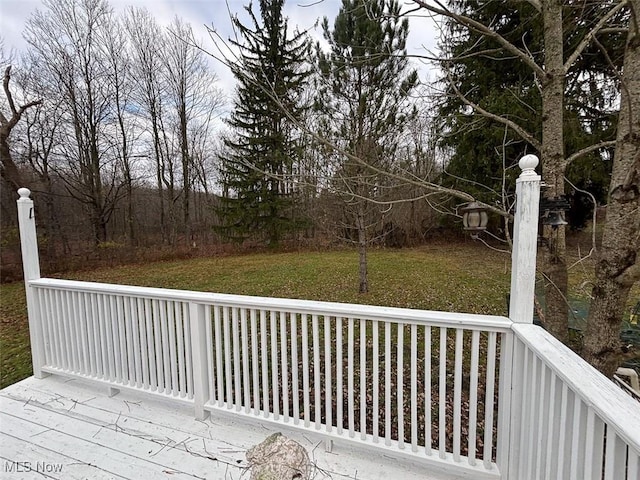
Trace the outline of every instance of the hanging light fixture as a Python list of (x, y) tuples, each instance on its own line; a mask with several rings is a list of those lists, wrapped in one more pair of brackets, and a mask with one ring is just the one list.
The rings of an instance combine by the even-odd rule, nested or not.
[(461, 209), (463, 220), (464, 229), (468, 231), (476, 232), (485, 230), (488, 222), (488, 217), (486, 208), (477, 202), (473, 201)]

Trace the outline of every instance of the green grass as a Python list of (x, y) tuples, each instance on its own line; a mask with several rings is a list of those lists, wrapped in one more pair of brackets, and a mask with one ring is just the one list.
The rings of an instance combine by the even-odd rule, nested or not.
[[(473, 243), (451, 245), (440, 244), (401, 250), (372, 250), (369, 256), (369, 273), (370, 293), (363, 295), (358, 293), (357, 252), (348, 250), (318, 252), (266, 253), (216, 257), (125, 266), (59, 275), (64, 278), (102, 282), (240, 294), (382, 305), (436, 310), (506, 315), (506, 297), (509, 287), (510, 257)], [(0, 284), (0, 389), (31, 374), (31, 362), (23, 283)], [(593, 268), (587, 264), (578, 268), (587, 270)]]
[[(369, 256), (369, 274), (370, 292), (364, 295), (358, 294), (357, 253), (349, 250), (321, 252), (264, 253), (163, 262), (103, 269), (59, 275), (64, 278), (91, 281), (228, 293), (381, 305), (463, 312), (501, 314), (506, 314), (505, 296), (509, 285), (508, 270), (509, 258), (505, 255), (489, 251), (471, 243), (453, 246), (441, 245), (401, 250), (372, 250)], [(0, 389), (31, 374), (31, 362), (24, 287), (20, 281), (15, 283), (0, 285), (0, 356), (1, 362)]]

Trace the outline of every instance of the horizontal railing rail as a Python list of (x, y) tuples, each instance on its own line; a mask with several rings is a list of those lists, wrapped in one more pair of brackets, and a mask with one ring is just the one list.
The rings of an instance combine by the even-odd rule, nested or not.
[(232, 295), (73, 281), (44, 278), (28, 282), (38, 306), (44, 339), (44, 372), (84, 377), (118, 388), (131, 388), (194, 403), (197, 413), (222, 411), (322, 434), (326, 439), (351, 441), (429, 462), (451, 472), (472, 472), (474, 478), (500, 478), (496, 464), (498, 391), (501, 378), (500, 349), (510, 331), (511, 320), (501, 317), (298, 300)]
[(67, 291), (78, 291), (114, 294), (128, 296), (142, 296), (159, 299), (169, 298), (174, 301), (217, 304), (231, 306), (242, 306), (248, 308), (281, 309), (311, 314), (323, 311), (335, 316), (363, 315), (371, 319), (399, 320), (445, 326), (459, 325), (471, 329), (506, 331), (510, 329), (511, 322), (508, 318), (500, 316), (459, 313), (342, 303), (283, 298), (252, 296), (147, 287), (45, 278), (28, 281), (30, 286), (42, 288), (54, 288)]
[(512, 429), (509, 478), (521, 479), (614, 480), (636, 480), (640, 478), (640, 404), (625, 393), (559, 341), (538, 326), (523, 324), (513, 324), (515, 335), (513, 373), (513, 386), (520, 401), (511, 405)]

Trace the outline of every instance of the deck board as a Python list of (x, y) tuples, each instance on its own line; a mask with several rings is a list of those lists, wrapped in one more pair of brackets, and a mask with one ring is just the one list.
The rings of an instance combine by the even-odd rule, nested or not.
[[(68, 479), (220, 479), (229, 480), (248, 479), (246, 451), (279, 429), (223, 415), (215, 415), (204, 421), (197, 421), (188, 406), (161, 399), (124, 392), (110, 398), (105, 389), (79, 381), (52, 376), (41, 380), (30, 378), (0, 391), (0, 478), (15, 479), (45, 478)], [(282, 431), (306, 447), (314, 466), (312, 479), (361, 480), (405, 479), (410, 480), (447, 480), (454, 477), (426, 474), (427, 466), (378, 454), (347, 445), (334, 446), (333, 452), (326, 452), (322, 440), (312, 434)]]

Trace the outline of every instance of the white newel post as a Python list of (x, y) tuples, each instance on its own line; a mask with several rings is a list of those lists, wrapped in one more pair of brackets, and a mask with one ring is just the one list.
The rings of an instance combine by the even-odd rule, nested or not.
[[(522, 171), (516, 183), (516, 211), (514, 223), (509, 317), (513, 323), (533, 323), (536, 267), (540, 191), (541, 177), (534, 171), (540, 160), (534, 155), (526, 155), (520, 160), (519, 165)], [(517, 438), (521, 429), (521, 400), (523, 380), (522, 375), (524, 361), (522, 352), (517, 346), (514, 335), (506, 335), (501, 350), (501, 376), (499, 396), (497, 463), (504, 480), (518, 480), (514, 473), (517, 469), (517, 463), (520, 455), (518, 442), (513, 442), (511, 438)]]
[(540, 189), (541, 177), (535, 173), (535, 168), (539, 162), (538, 158), (534, 155), (526, 155), (520, 160), (519, 165), (522, 171), (516, 183), (516, 211), (514, 223), (509, 318), (516, 323), (532, 323), (533, 321), (536, 267)]
[(31, 348), (32, 356), (33, 370), (35, 378), (42, 378), (48, 375), (41, 370), (45, 363), (44, 340), (39, 305), (33, 289), (28, 282), (41, 278), (35, 221), (34, 204), (30, 197), (31, 191), (26, 188), (21, 188), (17, 191), (20, 197), (17, 201), (18, 219), (26, 296)]
[(206, 326), (207, 318), (205, 310), (207, 307), (201, 304), (191, 302), (189, 305), (189, 317), (191, 329), (191, 344), (192, 352), (194, 400), (195, 417), (199, 420), (204, 420), (209, 416), (209, 412), (203, 408), (208, 399), (209, 385), (207, 355), (207, 331)]

